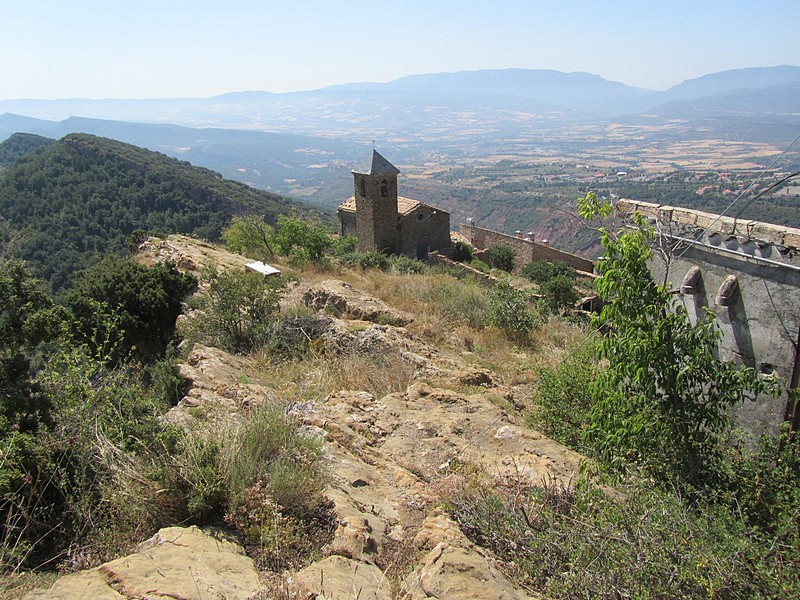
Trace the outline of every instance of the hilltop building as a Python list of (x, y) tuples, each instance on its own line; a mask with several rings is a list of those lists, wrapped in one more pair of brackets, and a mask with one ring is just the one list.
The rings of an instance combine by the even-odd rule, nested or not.
[(398, 196), (397, 175), (401, 172), (374, 149), (366, 164), (352, 171), (354, 178), (354, 195), (339, 206), (338, 213), (341, 236), (350, 235), (357, 237), (360, 251), (378, 250), (419, 259), (427, 258), (428, 252), (442, 250), (450, 246), (450, 213), (418, 201)]

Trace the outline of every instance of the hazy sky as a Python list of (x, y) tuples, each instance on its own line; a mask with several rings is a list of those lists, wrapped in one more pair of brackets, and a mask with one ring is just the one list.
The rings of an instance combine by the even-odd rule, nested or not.
[(547, 0), (318, 0), (0, 0), (0, 98), (105, 98), (200, 97), (241, 90), (292, 91), (356, 81), (389, 81), (409, 74), (511, 67), (585, 71), (636, 86), (663, 90), (683, 80), (716, 71), (751, 66), (800, 65), (800, 0)]

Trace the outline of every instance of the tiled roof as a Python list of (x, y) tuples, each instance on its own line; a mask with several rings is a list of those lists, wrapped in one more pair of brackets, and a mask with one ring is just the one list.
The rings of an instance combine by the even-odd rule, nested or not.
[[(407, 215), (420, 206), (429, 206), (419, 201), (402, 197), (398, 197), (398, 213), (402, 215)], [(340, 205), (339, 205), (338, 210), (349, 212), (356, 212), (356, 208), (355, 197), (353, 196)]]
[(373, 149), (372, 154), (366, 162), (351, 172), (358, 174), (375, 175), (395, 175), (400, 173), (400, 171), (386, 159), (375, 150)]

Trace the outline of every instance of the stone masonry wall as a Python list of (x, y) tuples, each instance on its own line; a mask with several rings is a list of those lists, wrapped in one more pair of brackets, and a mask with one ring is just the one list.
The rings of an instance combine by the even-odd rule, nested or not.
[(486, 249), (492, 246), (503, 246), (512, 248), (516, 252), (515, 265), (515, 271), (521, 270), (525, 265), (536, 260), (559, 261), (566, 263), (578, 270), (591, 273), (593, 269), (593, 262), (587, 259), (555, 249), (547, 245), (521, 239), (505, 234), (468, 224), (460, 224), (460, 233), (469, 240), (472, 245), (479, 249)]
[[(672, 259), (668, 265), (656, 258), (649, 265), (656, 280), (669, 282), (694, 322), (705, 308), (717, 313), (721, 330), (720, 357), (755, 369), (763, 373), (775, 373), (788, 385), (797, 357), (798, 335), (800, 324), (800, 230), (761, 222), (734, 219), (694, 210), (649, 203), (621, 200), (616, 208), (624, 217), (637, 211), (657, 225), (663, 235), (662, 244), (670, 246)], [(787, 411), (787, 394), (776, 398), (764, 396), (747, 402), (736, 410), (737, 422), (753, 434), (776, 433)], [(731, 288), (722, 286), (730, 276), (735, 276), (737, 285), (733, 294), (724, 294)], [(693, 282), (686, 278), (693, 267), (698, 267), (700, 276)]]
[(423, 258), (427, 252), (442, 250), (450, 246), (450, 216), (447, 212), (421, 204), (418, 208), (400, 218), (400, 252), (407, 256), (415, 258)]

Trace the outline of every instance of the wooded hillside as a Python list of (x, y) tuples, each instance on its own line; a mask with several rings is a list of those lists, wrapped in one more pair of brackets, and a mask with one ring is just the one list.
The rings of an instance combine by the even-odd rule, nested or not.
[[(128, 144), (84, 134), (71, 134), (56, 142), (20, 158), (0, 176), (0, 257), (26, 259), (38, 277), (48, 280), (55, 291), (68, 285), (71, 273), (88, 265), (109, 252), (125, 252), (129, 236), (137, 230), (159, 233), (185, 233), (215, 241), (233, 214), (254, 213), (273, 224), (279, 215), (295, 211), (307, 218), (321, 219), (324, 215), (282, 197), (222, 178), (218, 173)], [(7, 143), (19, 141), (13, 135), (0, 149)]]

